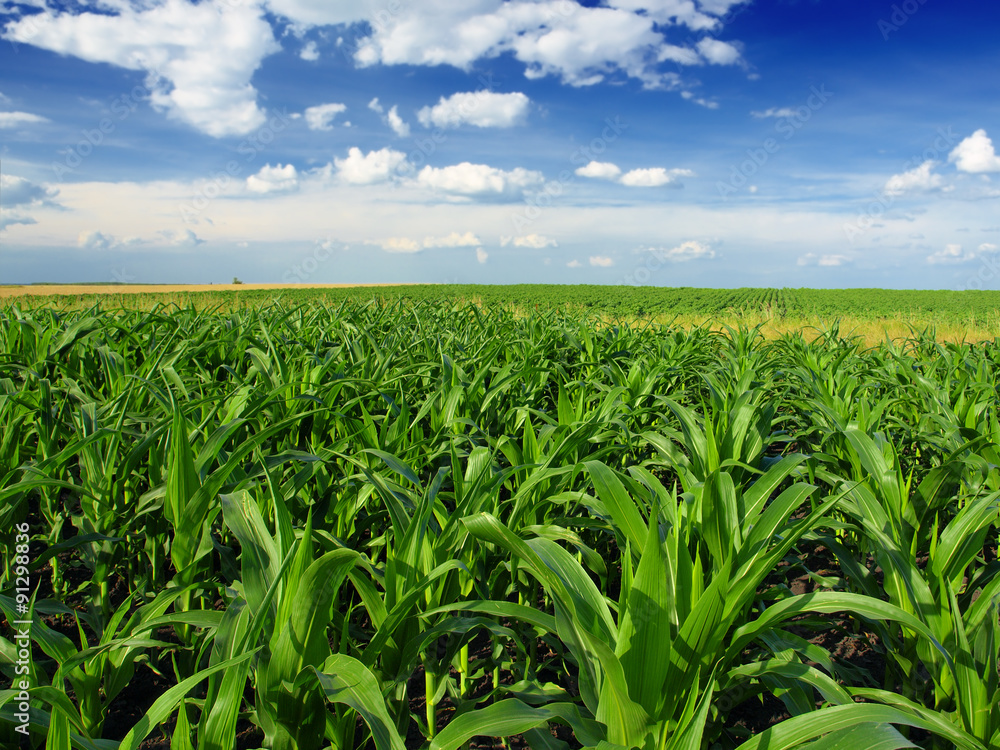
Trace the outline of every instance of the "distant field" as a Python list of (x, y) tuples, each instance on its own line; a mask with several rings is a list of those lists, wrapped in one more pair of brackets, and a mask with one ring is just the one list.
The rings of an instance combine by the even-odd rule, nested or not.
[[(31, 296), (35, 297), (122, 294), (170, 294), (200, 292), (218, 293), (228, 291), (289, 289), (295, 287), (285, 284), (252, 284), (182, 285), (168, 284), (160, 285), (138, 284), (95, 284), (56, 284), (4, 285), (0, 286), (0, 298)], [(336, 284), (318, 284), (309, 288), (323, 289), (332, 288), (350, 288), (372, 285)]]
[(23, 307), (123, 307), (133, 309), (151, 309), (161, 305), (194, 306), (200, 309), (239, 309), (264, 307), (277, 299), (287, 307), (319, 302), (333, 304), (357, 299), (471, 302), (486, 308), (501, 307), (524, 315), (543, 308), (590, 315), (606, 322), (655, 323), (686, 327), (758, 326), (769, 339), (791, 331), (830, 330), (836, 327), (842, 335), (859, 336), (870, 344), (885, 339), (909, 338), (916, 332), (931, 332), (940, 341), (985, 341), (1000, 337), (1000, 291), (938, 291), (862, 289), (836, 290), (796, 289), (716, 289), (573, 285), (360, 285), (330, 284), (307, 287), (277, 284), (219, 285), (67, 285), (11, 287), (0, 288), (0, 304), (12, 301)]

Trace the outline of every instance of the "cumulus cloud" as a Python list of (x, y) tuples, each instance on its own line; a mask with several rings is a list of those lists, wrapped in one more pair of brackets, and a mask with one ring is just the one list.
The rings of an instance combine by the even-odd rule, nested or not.
[(386, 121), (395, 134), (403, 139), (410, 136), (410, 126), (402, 119), (398, 113), (398, 108), (394, 105), (386, 115)]
[(299, 53), (299, 57), (304, 60), (312, 62), (318, 60), (320, 55), (315, 41), (309, 41)]
[(958, 144), (949, 156), (949, 162), (953, 162), (959, 171), (970, 173), (983, 173), (1000, 172), (1000, 157), (996, 153), (992, 141), (988, 136), (985, 130), (979, 129)]
[(425, 166), (417, 175), (416, 182), (421, 186), (446, 193), (468, 196), (519, 196), (525, 189), (539, 186), (545, 181), (541, 172), (529, 170), (520, 167), (507, 171), (481, 164), (463, 162), (459, 164), (440, 168)]
[(182, 230), (162, 230), (157, 233), (158, 240), (161, 244), (165, 244), (176, 247), (193, 247), (199, 245), (204, 244), (205, 240), (201, 239), (191, 229), (184, 229)]
[(610, 267), (614, 265), (614, 261), (610, 256), (590, 256), (589, 260), (590, 266), (601, 267)]
[(337, 115), (346, 111), (347, 107), (341, 103), (328, 103), (307, 108), (304, 112), (307, 125), (310, 130), (321, 131), (328, 131), (333, 129), (333, 121)]
[(291, 163), (284, 166), (279, 165), (272, 167), (267, 163), (257, 174), (249, 176), (246, 181), (248, 191), (259, 194), (265, 194), (277, 192), (285, 192), (295, 190), (298, 186), (298, 174), (296, 168)]
[[(143, 244), (148, 242), (139, 237), (133, 237), (118, 238), (112, 234), (96, 230), (85, 230), (78, 235), (77, 244), (80, 249), (101, 251), (124, 248)], [(165, 235), (161, 231), (158, 235)]]
[(358, 147), (353, 147), (349, 149), (347, 159), (335, 159), (339, 177), (348, 184), (361, 185), (375, 184), (388, 181), (396, 170), (407, 160), (404, 153), (385, 148), (364, 155)]
[(482, 247), (476, 249), (476, 254), (477, 260), (480, 264), (484, 264), (487, 262), (489, 255)]
[(110, 234), (95, 230), (85, 230), (79, 234), (77, 242), (79, 248), (90, 250), (107, 250), (119, 246), (120, 242)]
[(651, 248), (647, 250), (661, 260), (671, 262), (684, 262), (701, 259), (711, 259), (716, 257), (716, 253), (710, 246), (697, 241), (686, 241), (675, 247), (667, 249), (661, 248)]
[(694, 172), (684, 169), (677, 169), (667, 170), (661, 167), (636, 169), (623, 174), (619, 180), (621, 184), (632, 187), (657, 187), (675, 183), (678, 176), (692, 176)]
[(9, 112), (0, 112), (0, 129), (12, 129), (24, 125), (44, 123), (49, 121), (47, 118), (37, 115), (25, 112), (15, 111)]
[(524, 247), (538, 249), (542, 249), (548, 247), (557, 247), (558, 243), (556, 240), (534, 233), (528, 235), (519, 237), (501, 237), (501, 246), (505, 247), (511, 244), (516, 247)]
[(965, 251), (961, 244), (947, 244), (945, 248), (926, 257), (927, 262), (932, 265), (955, 265), (973, 261), (982, 256), (996, 254), (1000, 249), (997, 245), (990, 243), (983, 243), (974, 250)]
[[(694, 30), (712, 30), (720, 23), (717, 19), (703, 12), (698, 11), (691, 0), (610, 0), (606, 3), (611, 7), (638, 12), (642, 12), (655, 19), (658, 23), (666, 25), (684, 25)], [(703, 1), (702, 6), (707, 4)]]
[(914, 169), (891, 177), (886, 183), (884, 189), (885, 194), (893, 196), (901, 195), (907, 192), (919, 190), (927, 191), (941, 188), (943, 181), (942, 177), (931, 172), (937, 162), (929, 160)]
[(797, 258), (797, 266), (839, 267), (851, 263), (852, 259), (848, 256), (840, 254), (828, 254), (818, 255), (811, 252)]
[(441, 97), (438, 103), (432, 107), (425, 106), (417, 113), (418, 121), (426, 127), (455, 128), (465, 124), (483, 128), (491, 127), (506, 128), (522, 123), (526, 118), (530, 105), (530, 99), (522, 93), (496, 93), (486, 90), (481, 91), (457, 93), (447, 98)]
[(398, 113), (398, 108), (395, 104), (386, 114), (384, 107), (380, 102), (378, 97), (374, 97), (367, 105), (369, 109), (382, 115), (382, 121), (386, 123), (398, 137), (409, 137), (410, 133), (410, 126), (402, 118)]
[(698, 51), (707, 62), (714, 65), (733, 65), (740, 61), (741, 57), (741, 53), (738, 47), (733, 44), (719, 40), (706, 37), (700, 40), (696, 46)]
[(415, 240), (404, 237), (393, 237), (380, 241), (366, 243), (369, 244), (376, 244), (380, 246), (385, 250), (394, 253), (416, 253), (423, 249), (422, 245)]
[(566, 264), (568, 268), (577, 268), (581, 267), (581, 263), (577, 259), (573, 259)]
[(524, 64), (526, 77), (558, 76), (565, 83), (576, 86), (592, 85), (616, 74), (638, 79), (648, 88), (671, 88), (677, 86), (678, 74), (657, 69), (665, 61), (687, 65), (710, 63), (724, 65), (741, 61), (736, 44), (705, 38), (692, 49), (667, 43), (660, 27), (682, 24), (700, 32), (718, 27), (722, 4), (697, 9), (691, 0), (660, 0), (653, 2), (610, 0), (609, 6), (587, 7), (575, 2), (520, 0), (480, 0), (474, 3), (436, 3), (432, 8), (408, 6), (371, 24), (371, 34), (360, 42), (355, 51), (355, 62), (363, 67), (379, 64), (448, 65), (467, 70), (480, 58), (493, 58), (508, 53)]
[(590, 178), (611, 180), (630, 187), (656, 187), (676, 183), (678, 177), (687, 177), (694, 176), (694, 172), (687, 169), (667, 169), (662, 167), (642, 168), (635, 169), (623, 174), (615, 163), (591, 161), (586, 165), (575, 170), (575, 174)]
[(474, 247), (482, 245), (481, 241), (473, 232), (466, 232), (462, 234), (452, 231), (449, 235), (441, 237), (426, 237), (423, 243), (423, 248), (458, 247)]
[(102, 2), (101, 12), (57, 11), (47, 6), (43, 11), (8, 23), (2, 36), (13, 42), (28, 44), (95, 63), (103, 63), (146, 73), (146, 86), (151, 90), (150, 103), (157, 109), (213, 137), (247, 134), (264, 124), (266, 117), (256, 102), (257, 94), (250, 79), (265, 57), (281, 49), (258, 3), (235, 3), (218, 0), (195, 3), (184, 0), (165, 0), (155, 3)]
[(621, 170), (615, 163), (606, 162), (590, 161), (588, 164), (575, 170), (575, 174), (579, 176), (591, 178), (613, 180), (617, 178), (621, 174)]

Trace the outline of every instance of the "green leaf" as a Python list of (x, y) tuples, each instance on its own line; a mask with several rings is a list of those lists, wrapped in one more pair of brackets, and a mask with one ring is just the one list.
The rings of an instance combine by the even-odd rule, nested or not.
[(456, 750), (475, 736), (506, 737), (523, 733), (544, 723), (558, 719), (573, 727), (577, 739), (589, 745), (595, 745), (603, 739), (603, 733), (596, 723), (581, 716), (579, 709), (575, 704), (551, 704), (541, 707), (532, 707), (516, 699), (506, 699), (481, 709), (457, 716), (431, 741), (430, 750)]
[(355, 710), (368, 725), (377, 750), (405, 750), (405, 744), (399, 735), (387, 709), (375, 676), (358, 660), (344, 654), (334, 654), (326, 659), (321, 671), (310, 665), (306, 670), (315, 677), (328, 701), (344, 704)]
[(159, 725), (168, 719), (178, 705), (195, 687), (212, 674), (235, 666), (253, 657), (257, 650), (254, 650), (202, 670), (170, 688), (157, 699), (146, 713), (120, 742), (119, 750), (136, 750), (147, 736)]

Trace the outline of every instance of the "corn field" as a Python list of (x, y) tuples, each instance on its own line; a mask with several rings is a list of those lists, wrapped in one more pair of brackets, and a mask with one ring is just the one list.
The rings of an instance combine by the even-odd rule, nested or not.
[[(0, 640), (0, 739), (6, 747), (92, 750), (277, 748), (306, 750), (510, 748), (625, 750), (912, 748), (1000, 749), (1000, 421), (1000, 343), (943, 344), (924, 334), (871, 347), (835, 329), (765, 340), (758, 329), (621, 325), (543, 307), (528, 315), (487, 305), (343, 297), (327, 307), (315, 301), (240, 309), (0, 309), (0, 524), (4, 537), (0, 608), (6, 622)], [(32, 582), (26, 615), (17, 591), (25, 577)], [(29, 622), (30, 644), (17, 639), (18, 622)]]

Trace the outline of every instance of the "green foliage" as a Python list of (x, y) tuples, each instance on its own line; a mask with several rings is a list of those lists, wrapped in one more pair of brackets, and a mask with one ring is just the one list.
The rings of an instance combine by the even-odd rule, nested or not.
[[(957, 320), (988, 318), (989, 295), (885, 293), (862, 309), (863, 295), (788, 290), (576, 289), (572, 298), (550, 287), (409, 287), (377, 292), (284, 293), (284, 303), (241, 309), (0, 309), (0, 529), (30, 528), (29, 574), (39, 593), (32, 602), (31, 732), (33, 746), (99, 750), (136, 747), (152, 734), (170, 734), (171, 748), (230, 749), (243, 731), (270, 748), (459, 748), (481, 735), (522, 735), (531, 747), (617, 749), (925, 747), (1000, 750), (1000, 421), (998, 344), (941, 344), (928, 334), (869, 347), (836, 331), (765, 340), (760, 329), (611, 324), (608, 318), (756, 310), (771, 315), (832, 315), (852, 306), (865, 317), (924, 306)], [(129, 730), (112, 735), (108, 719), (141, 681), (155, 678), (168, 685)], [(17, 550), (12, 540), (1, 549), (0, 612), (15, 621)], [(0, 691), (0, 740), (13, 742), (15, 690)], [(13, 681), (18, 656), (13, 634), (0, 636), (0, 672)], [(837, 644), (845, 638), (868, 643), (868, 662), (845, 659)], [(789, 715), (772, 726), (752, 722), (762, 703)], [(479, 304), (440, 300), (459, 293)]]

